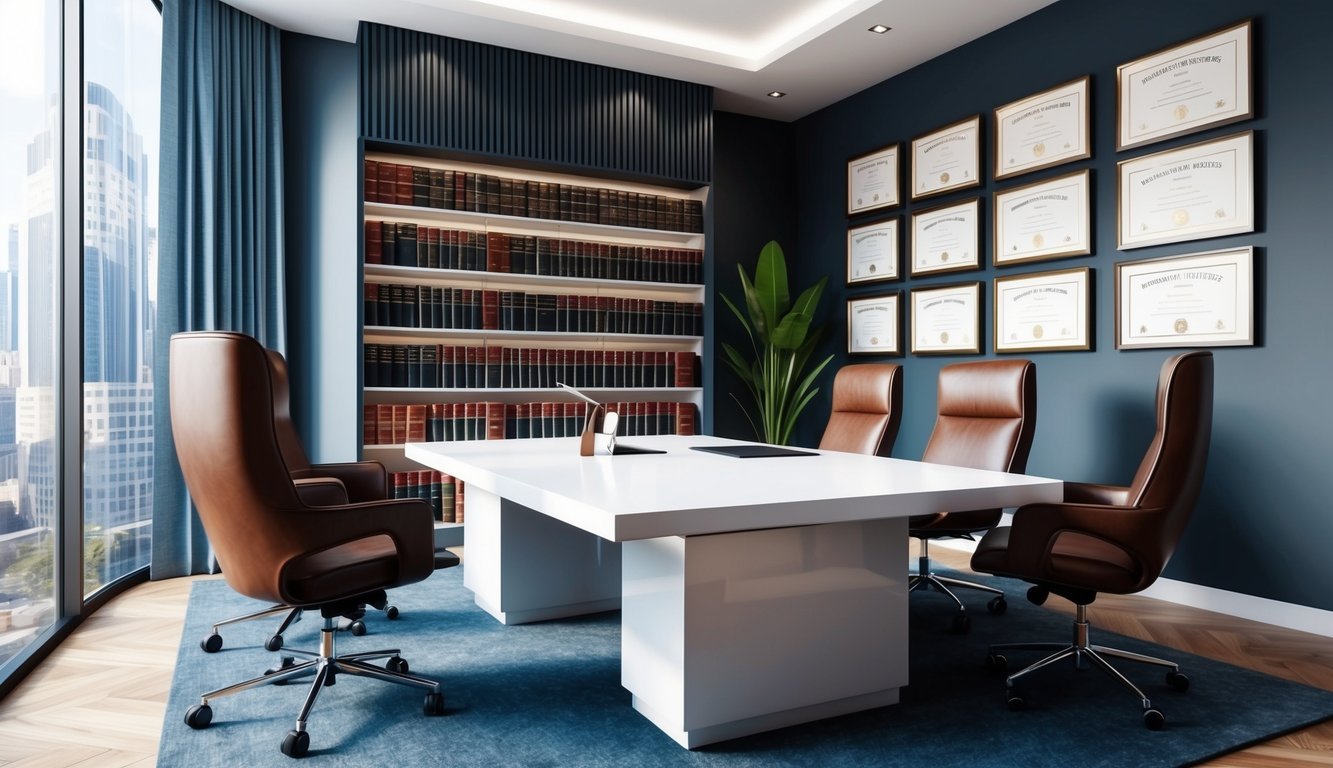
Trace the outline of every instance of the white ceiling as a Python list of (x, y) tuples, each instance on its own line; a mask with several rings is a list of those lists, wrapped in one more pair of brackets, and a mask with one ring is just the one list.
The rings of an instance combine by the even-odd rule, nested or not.
[[(1055, 0), (282, 0), (226, 0), (229, 4), (284, 29), (350, 42), (355, 39), (358, 20), (363, 20), (714, 86), (717, 109), (788, 121), (797, 119), (1040, 9)], [(877, 23), (893, 28), (883, 36), (866, 30)], [(764, 95), (775, 90), (788, 94), (779, 100)]]

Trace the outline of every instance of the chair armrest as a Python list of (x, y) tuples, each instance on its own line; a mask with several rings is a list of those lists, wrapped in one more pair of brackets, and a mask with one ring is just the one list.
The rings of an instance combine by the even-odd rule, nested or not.
[(1064, 502), (1068, 504), (1083, 504), (1117, 506), (1123, 507), (1128, 506), (1130, 489), (1126, 487), (1088, 483), (1064, 482)]
[(1008, 539), (1008, 563), (1015, 570), (1025, 573), (1040, 574), (1058, 535), (1064, 532), (1075, 532), (1107, 540), (1130, 552), (1134, 549), (1130, 543), (1138, 539), (1142, 532), (1157, 524), (1155, 520), (1164, 510), (1093, 504), (1031, 504), (1019, 508), (1014, 514)]
[(329, 506), (339, 506), (348, 504), (347, 490), (342, 482), (336, 478), (330, 477), (310, 477), (312, 478), (294, 479), (293, 483), (298, 497), (303, 504), (316, 507)]
[(342, 482), (346, 489), (349, 502), (354, 503), (385, 500), (389, 497), (387, 481), (387, 474), (383, 465), (376, 461), (333, 463), (314, 465), (307, 469), (292, 472), (293, 479), (301, 479), (313, 477), (333, 477)]
[(283, 590), (281, 572), (291, 563), (314, 553), (377, 536), (387, 536), (393, 543), (399, 559), (398, 584), (407, 584), (427, 578), (434, 571), (434, 520), (430, 505), (419, 499), (400, 499), (325, 507), (303, 507), (289, 513), (289, 530), (299, 531), (299, 540), (287, 540), (285, 547), (288, 554), (282, 558), (285, 564), (274, 575), (274, 590), (284, 601), (299, 603), (299, 599)]

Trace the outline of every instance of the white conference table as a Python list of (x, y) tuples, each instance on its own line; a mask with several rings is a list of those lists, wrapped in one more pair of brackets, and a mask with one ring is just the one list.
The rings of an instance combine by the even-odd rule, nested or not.
[(454, 476), (465, 482), (465, 582), (481, 608), (508, 625), (621, 608), (623, 686), (632, 693), (633, 707), (686, 748), (898, 702), (899, 689), (907, 684), (907, 516), (1063, 500), (1060, 480), (837, 452), (819, 452), (814, 456), (740, 458), (690, 450), (694, 447), (747, 443), (709, 436), (625, 437), (629, 445), (666, 450), (664, 454), (580, 457), (578, 438), (408, 443), (405, 457)]

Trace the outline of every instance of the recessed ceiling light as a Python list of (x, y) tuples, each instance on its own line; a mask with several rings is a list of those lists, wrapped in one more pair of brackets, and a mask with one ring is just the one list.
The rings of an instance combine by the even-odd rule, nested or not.
[(768, 93), (767, 95), (772, 98), (780, 98), (785, 97), (786, 93), (774, 90)]
[(877, 24), (867, 29), (869, 31), (878, 34), (883, 34), (891, 30), (891, 28), (887, 26), (881, 24)]

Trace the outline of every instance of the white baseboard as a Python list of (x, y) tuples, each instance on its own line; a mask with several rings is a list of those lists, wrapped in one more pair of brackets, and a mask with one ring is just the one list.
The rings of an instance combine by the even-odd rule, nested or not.
[[(1156, 599), (1313, 634), (1333, 638), (1333, 612), (1160, 577), (1151, 587), (1137, 594)], [(932, 541), (932, 545), (967, 552), (975, 551), (976, 542), (963, 539), (943, 539)]]

